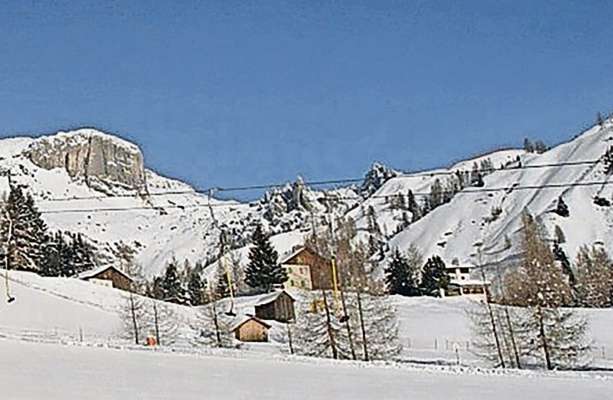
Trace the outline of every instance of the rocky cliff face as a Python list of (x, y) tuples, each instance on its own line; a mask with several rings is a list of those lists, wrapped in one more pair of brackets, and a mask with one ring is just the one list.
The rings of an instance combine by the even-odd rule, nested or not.
[(72, 178), (82, 179), (91, 187), (104, 190), (118, 185), (126, 189), (142, 191), (146, 189), (146, 183), (143, 156), (138, 147), (118, 138), (93, 129), (81, 129), (70, 132), (61, 132), (53, 136), (41, 138), (35, 141), (30, 145), (27, 153), (31, 161), (38, 166), (45, 169), (64, 168)]

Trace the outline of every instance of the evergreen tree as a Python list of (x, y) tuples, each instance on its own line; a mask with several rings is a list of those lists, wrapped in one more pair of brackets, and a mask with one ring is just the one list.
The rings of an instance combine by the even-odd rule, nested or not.
[(559, 225), (556, 225), (554, 231), (555, 238), (555, 242), (558, 244), (562, 244), (566, 243), (566, 238), (562, 229)]
[(554, 212), (559, 215), (563, 217), (568, 217), (570, 214), (569, 209), (567, 205), (564, 201), (562, 197), (559, 197), (557, 203), (556, 209)]
[(63, 274), (64, 257), (67, 245), (64, 239), (63, 232), (59, 231), (54, 234), (49, 235), (44, 247), (43, 258), (41, 263), (40, 274), (44, 276), (62, 276)]
[(248, 285), (255, 289), (266, 293), (272, 291), (275, 285), (282, 285), (288, 278), (287, 273), (284, 268), (278, 264), (278, 254), (271, 244), (269, 239), (264, 233), (261, 225), (257, 225), (252, 237), (252, 247), (249, 254), (249, 263), (245, 272), (245, 280)]
[[(46, 225), (42, 219), (40, 213), (35, 205), (32, 197), (29, 193), (25, 193), (20, 186), (15, 185), (11, 185), (9, 196), (5, 205), (4, 211), (1, 217), (1, 238), (3, 243), (8, 243), (8, 259), (10, 268), (25, 270), (36, 271), (40, 270), (43, 263), (43, 256), (48, 238)], [(10, 233), (10, 241), (7, 240)]]
[(596, 118), (596, 122), (598, 126), (602, 127), (604, 125), (605, 119), (600, 111), (599, 113), (598, 111)]
[(73, 240), (72, 241), (70, 255), (70, 259), (64, 262), (71, 264), (71, 268), (75, 275), (85, 271), (93, 269), (95, 267), (94, 256), (94, 250), (89, 244), (85, 242), (81, 234), (79, 233), (72, 236)]
[(534, 147), (534, 151), (539, 154), (541, 154), (547, 151), (548, 149), (544, 142), (540, 140), (537, 140), (535, 143)]
[[(417, 281), (417, 274), (415, 270), (410, 264), (406, 256), (402, 254), (397, 247), (393, 252), (389, 263), (385, 271), (385, 280), (388, 293), (393, 294), (399, 294), (405, 296), (418, 296), (420, 293)], [(421, 258), (421, 256), (415, 247), (411, 251), (416, 254), (416, 257)]]
[(527, 138), (525, 138), (524, 141), (524, 150), (529, 153), (533, 153), (535, 150), (534, 146), (531, 141)]
[(433, 210), (444, 203), (443, 190), (442, 184), (437, 177), (431, 186), (430, 191), (430, 204)]
[(160, 287), (163, 300), (181, 304), (185, 302), (184, 293), (176, 260), (173, 259), (167, 266)]
[(190, 305), (194, 306), (198, 306), (203, 304), (204, 299), (204, 295), (206, 288), (206, 282), (202, 279), (198, 270), (192, 270), (189, 276), (189, 280), (187, 289), (188, 293), (189, 301)]
[(606, 151), (602, 157), (602, 160), (605, 167), (605, 173), (610, 176), (613, 172), (613, 146), (610, 146)]
[(446, 289), (449, 282), (449, 278), (444, 261), (438, 256), (434, 256), (429, 258), (423, 268), (422, 277), (420, 288), (423, 295), (439, 297), (441, 291)]
[(562, 272), (566, 275), (571, 289), (574, 289), (576, 284), (576, 278), (571, 266), (571, 264), (566, 254), (557, 242), (554, 242), (552, 251), (554, 256), (555, 260), (558, 261), (562, 269)]
[(410, 213), (411, 211), (412, 217), (412, 222), (414, 222), (418, 221), (421, 217), (421, 210), (415, 198), (415, 196), (411, 189), (410, 191), (409, 189), (407, 196), (407, 208)]

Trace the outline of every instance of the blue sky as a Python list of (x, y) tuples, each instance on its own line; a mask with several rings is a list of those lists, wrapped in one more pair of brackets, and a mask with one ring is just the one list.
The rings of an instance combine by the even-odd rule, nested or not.
[(613, 112), (613, 53), (611, 49), (613, 5), (604, 1), (278, 1), (71, 2), (57, 1), (11, 1), (0, 8), (0, 135), (47, 133), (77, 126), (95, 126), (139, 143), (149, 166), (166, 175), (184, 179), (198, 187), (242, 185), (290, 180), (299, 175), (312, 179), (360, 176), (375, 159), (405, 171), (437, 166), (498, 146), (519, 145), (524, 137), (540, 138), (550, 143), (566, 140), (594, 118), (597, 111)]

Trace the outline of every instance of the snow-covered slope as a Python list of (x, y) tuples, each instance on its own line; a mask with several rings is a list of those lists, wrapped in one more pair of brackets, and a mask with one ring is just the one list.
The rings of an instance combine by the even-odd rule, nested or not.
[[(609, 207), (598, 206), (594, 202), (595, 196), (611, 199), (611, 187), (607, 184), (590, 185), (592, 182), (610, 182), (602, 162), (594, 164), (567, 165), (571, 163), (599, 160), (612, 143), (613, 127), (609, 122), (604, 127), (596, 126), (570, 142), (560, 145), (540, 155), (532, 154), (521, 155), (521, 169), (500, 170), (484, 177), (484, 191), (477, 188), (470, 188), (458, 194), (447, 204), (441, 206), (390, 240), (390, 246), (405, 249), (413, 242), (427, 255), (438, 254), (448, 261), (458, 257), (460, 262), (475, 261), (476, 245), (483, 243), (484, 263), (495, 262), (513, 258), (517, 254), (518, 235), (522, 211), (527, 210), (542, 221), (552, 239), (557, 225), (566, 239), (562, 246), (571, 258), (582, 244), (603, 243), (609, 251), (613, 251), (613, 245), (611, 241), (613, 216)], [(567, 218), (554, 213), (559, 197), (569, 206), (570, 214)], [(561, 167), (538, 167), (549, 164), (566, 164)], [(493, 209), (499, 209), (500, 214), (496, 217)], [(469, 192), (478, 189), (474, 194)]]
[(320, 360), (316, 361), (297, 358), (281, 359), (261, 357), (226, 358), (213, 355), (192, 355), (138, 351), (120, 351), (112, 349), (54, 345), (46, 345), (0, 340), (0, 352), (3, 356), (0, 365), (0, 382), (3, 398), (15, 400), (114, 399), (250, 399), (352, 399), (356, 400), (380, 398), (391, 399), (413, 398), (422, 400), (459, 399), (487, 400), (495, 397), (499, 400), (521, 399), (526, 400), (554, 399), (559, 400), (574, 399), (597, 400), (608, 399), (613, 388), (613, 380), (607, 376), (576, 373), (546, 374), (535, 372), (508, 374), (462, 368), (444, 368), (371, 364), (357, 364)]
[[(218, 200), (196, 192), (186, 183), (163, 177), (145, 167), (144, 158), (137, 146), (111, 135), (89, 128), (38, 138), (13, 138), (0, 140), (0, 170), (11, 173), (13, 181), (28, 186), (50, 228), (81, 232), (109, 255), (117, 243), (122, 242), (137, 250), (137, 259), (149, 275), (159, 274), (172, 257), (210, 264), (218, 253), (220, 226), (232, 235), (233, 247), (244, 258), (247, 253), (250, 234), (256, 223), (262, 223), (275, 235), (274, 242), (280, 253), (290, 251), (311, 229), (311, 223), (325, 224), (328, 212), (352, 217), (356, 221), (361, 239), (368, 240), (369, 210), (373, 210), (380, 231), (376, 237), (387, 250), (396, 247), (406, 249), (412, 242), (427, 256), (438, 254), (448, 262), (455, 258), (464, 262), (474, 261), (476, 243), (484, 243), (486, 262), (512, 259), (517, 252), (517, 234), (521, 212), (526, 209), (542, 220), (552, 236), (557, 225), (567, 241), (561, 245), (572, 259), (579, 245), (601, 242), (612, 252), (611, 232), (613, 217), (609, 208), (594, 204), (594, 196), (611, 199), (611, 188), (607, 185), (583, 186), (586, 182), (609, 181), (602, 164), (534, 168), (546, 164), (563, 164), (599, 159), (612, 142), (613, 126), (609, 120), (602, 126), (596, 126), (574, 139), (542, 154), (526, 153), (522, 150), (502, 150), (456, 163), (450, 167), (416, 173), (404, 173), (376, 163), (367, 174), (363, 185), (334, 188), (326, 191), (308, 187), (301, 180), (270, 191), (260, 200), (249, 203)], [(483, 176), (484, 188), (466, 187), (446, 204), (439, 206), (414, 224), (408, 211), (391, 205), (389, 198), (412, 191), (420, 204), (436, 180), (462, 173), (469, 175), (474, 165), (490, 164), (496, 170)], [(571, 216), (565, 217), (552, 213), (560, 196), (568, 206)], [(578, 184), (582, 186), (534, 189), (519, 189), (554, 184)], [(8, 191), (7, 178), (0, 178), (0, 191)], [(329, 209), (330, 199), (337, 199)]]

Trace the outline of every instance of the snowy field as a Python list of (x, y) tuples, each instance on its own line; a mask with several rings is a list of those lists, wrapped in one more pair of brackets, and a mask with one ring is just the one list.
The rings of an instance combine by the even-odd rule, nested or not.
[[(0, 298), (0, 338), (18, 339), (35, 342), (64, 343), (81, 342), (90, 344), (119, 345), (126, 343), (120, 337), (121, 325), (118, 310), (124, 302), (121, 291), (70, 278), (44, 278), (31, 273), (10, 271), (10, 290), (17, 300), (9, 305)], [(461, 365), (484, 366), (481, 360), (475, 357), (470, 346), (471, 336), (470, 327), (464, 311), (471, 303), (461, 298), (438, 299), (432, 298), (410, 298), (394, 295), (393, 300), (398, 313), (401, 341), (404, 349), (402, 355), (403, 360), (424, 364), (456, 364), (459, 355)], [(613, 309), (595, 310), (581, 310), (588, 316), (591, 326), (591, 335), (594, 342), (593, 351), (594, 367), (613, 369)], [(248, 352), (280, 354), (287, 351), (286, 345), (272, 343), (243, 346), (243, 350)], [(253, 298), (238, 298), (234, 309), (239, 313), (253, 313)], [(174, 306), (181, 318), (187, 321), (194, 315), (194, 310), (188, 307)], [(0, 294), (5, 292), (4, 277), (0, 281)], [(276, 323), (270, 337), (275, 338)], [(225, 310), (226, 304), (219, 307)]]
[(577, 373), (520, 373), (502, 374), (478, 370), (428, 367), (378, 366), (321, 360), (260, 358), (252, 357), (243, 358), (189, 355), (131, 350), (119, 350), (50, 344), (37, 344), (18, 341), (0, 340), (0, 384), (3, 399), (44, 399), (48, 400), (85, 399), (99, 400), (106, 399), (277, 399), (412, 399), (416, 400), (455, 399), (539, 400), (546, 399), (600, 400), (609, 398), (613, 392), (613, 377), (595, 374)]

